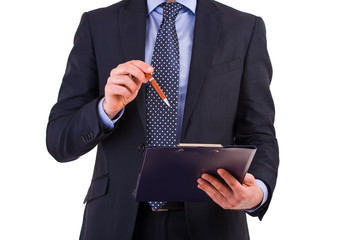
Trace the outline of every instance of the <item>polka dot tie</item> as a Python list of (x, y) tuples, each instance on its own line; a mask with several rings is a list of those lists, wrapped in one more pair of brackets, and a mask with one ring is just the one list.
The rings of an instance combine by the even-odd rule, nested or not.
[[(156, 81), (166, 96), (171, 106), (170, 108), (164, 103), (153, 88), (149, 84), (147, 87), (146, 97), (147, 127), (147, 134), (146, 138), (148, 146), (176, 146), (178, 96), (180, 63), (179, 65), (179, 45), (175, 25), (175, 20), (179, 12), (184, 6), (176, 2), (162, 3), (163, 11), (163, 19), (158, 31), (153, 53), (151, 65), (154, 67), (154, 71), (153, 75)], [(149, 203), (154, 211), (159, 209), (167, 202), (163, 201), (150, 201)]]

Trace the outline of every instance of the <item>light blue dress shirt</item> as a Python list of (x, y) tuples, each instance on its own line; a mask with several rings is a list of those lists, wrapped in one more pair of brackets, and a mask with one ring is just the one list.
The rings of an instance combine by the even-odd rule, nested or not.
[[(190, 67), (193, 42), (193, 37), (195, 21), (196, 5), (197, 0), (176, 0), (185, 7), (178, 13), (175, 23), (179, 43), (180, 61), (179, 95), (178, 98), (178, 133), (181, 133), (183, 118), (188, 82), (188, 78)], [(148, 9), (148, 13), (146, 25), (145, 59), (146, 64), (151, 65), (151, 60), (158, 30), (161, 24), (163, 16), (163, 8), (158, 6), (167, 0), (147, 0)], [(114, 124), (121, 117), (125, 110), (123, 109), (119, 112), (116, 118), (112, 120), (106, 115), (102, 106), (104, 98), (98, 103), (98, 110), (102, 123), (110, 129), (114, 129)], [(262, 181), (257, 179), (257, 183), (264, 193), (264, 197), (260, 206), (264, 204), (268, 197), (268, 190), (266, 186)], [(258, 208), (249, 210), (249, 212), (255, 211)]]

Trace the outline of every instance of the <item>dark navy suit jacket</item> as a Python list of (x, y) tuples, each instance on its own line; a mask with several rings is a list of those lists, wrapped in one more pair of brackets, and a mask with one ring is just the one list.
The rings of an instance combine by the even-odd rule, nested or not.
[[(145, 0), (125, 0), (109, 7), (88, 12), (83, 15), (74, 40), (74, 46), (70, 54), (57, 102), (51, 110), (47, 131), (47, 149), (55, 159), (61, 162), (72, 161), (97, 146), (97, 153), (92, 182), (85, 200), (86, 206), (80, 239), (94, 240), (121, 239), (131, 239), (136, 219), (138, 205), (132, 194), (136, 185), (137, 177), (140, 170), (145, 143), (145, 89), (142, 87), (137, 98), (126, 106), (125, 112), (113, 130), (109, 130), (101, 123), (97, 111), (98, 100), (104, 95), (104, 87), (111, 70), (121, 63), (131, 60), (144, 60), (146, 19), (147, 9)], [(261, 18), (235, 10), (212, 0), (198, 0), (197, 6), (193, 48), (184, 116), (181, 142), (200, 143), (219, 143), (224, 145), (241, 144), (252, 144), (257, 146), (258, 150), (251, 166), (249, 172), (266, 184), (269, 190), (269, 200), (252, 215), (262, 218), (268, 207), (276, 183), (278, 164), (278, 147), (273, 125), (274, 117), (274, 106), (269, 87), (272, 73), (272, 69), (266, 46), (265, 26)], [(249, 239), (245, 211), (224, 210), (214, 203), (185, 203), (185, 210), (190, 233), (193, 239)]]

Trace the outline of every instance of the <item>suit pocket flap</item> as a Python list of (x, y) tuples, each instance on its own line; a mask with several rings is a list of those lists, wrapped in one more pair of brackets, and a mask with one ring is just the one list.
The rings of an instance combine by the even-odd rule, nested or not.
[(102, 196), (106, 194), (109, 178), (108, 174), (107, 176), (106, 174), (105, 176), (103, 176), (94, 180), (91, 184), (89, 188), (88, 192), (84, 200), (84, 203), (88, 202)]
[(237, 58), (220, 64), (212, 65), (208, 73), (208, 75), (213, 76), (218, 75), (236, 70), (242, 68), (242, 62), (241, 58)]

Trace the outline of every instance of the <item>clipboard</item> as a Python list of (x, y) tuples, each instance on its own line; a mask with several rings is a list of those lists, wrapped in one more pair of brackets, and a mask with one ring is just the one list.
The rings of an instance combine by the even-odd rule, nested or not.
[(248, 170), (256, 151), (256, 147), (251, 145), (243, 146), (223, 146), (189, 144), (185, 146), (171, 147), (146, 147), (143, 157), (143, 165), (139, 175), (135, 191), (135, 197), (136, 201), (171, 201), (194, 202), (209, 202), (213, 200), (204, 192), (197, 187), (197, 179), (204, 173), (208, 173), (220, 178), (216, 172), (220, 168), (226, 169), (237, 179), (242, 182)]

